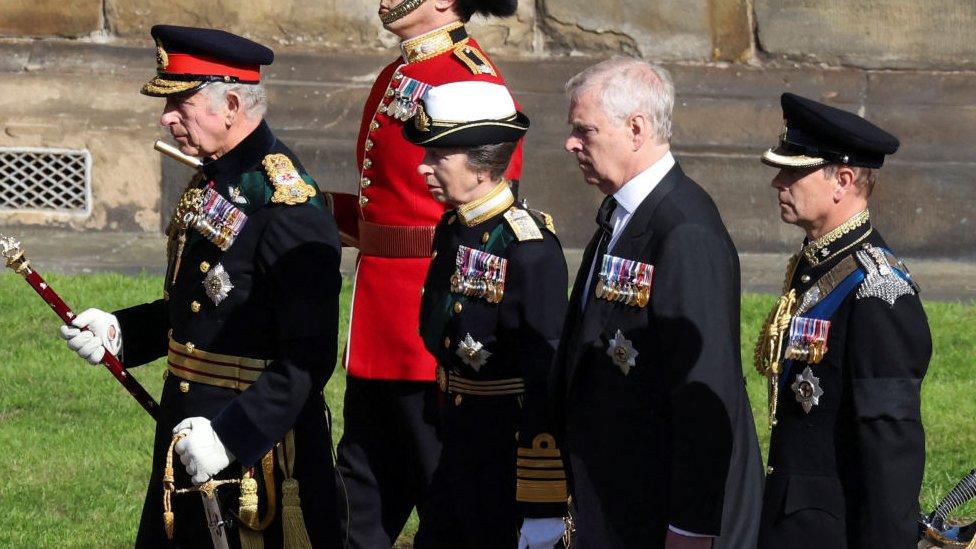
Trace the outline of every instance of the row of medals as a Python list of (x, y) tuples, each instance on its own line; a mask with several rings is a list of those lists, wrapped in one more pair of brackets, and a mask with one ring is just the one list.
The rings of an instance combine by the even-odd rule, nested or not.
[(481, 297), (485, 298), (488, 302), (496, 304), (502, 300), (504, 289), (504, 284), (480, 278), (464, 278), (456, 272), (451, 276), (451, 291), (454, 293), (469, 296)]
[(621, 302), (627, 305), (641, 308), (646, 307), (649, 301), (650, 285), (640, 285), (629, 283), (608, 282), (602, 276), (596, 284), (595, 293), (597, 298), (615, 302)]

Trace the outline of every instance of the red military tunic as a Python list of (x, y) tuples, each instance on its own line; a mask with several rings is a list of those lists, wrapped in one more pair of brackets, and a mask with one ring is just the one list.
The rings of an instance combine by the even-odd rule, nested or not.
[[(437, 361), (426, 351), (419, 335), (420, 294), (429, 265), (433, 231), (446, 206), (432, 197), (417, 169), (424, 155), (424, 149), (407, 142), (400, 133), (404, 122), (393, 116), (398, 89), (406, 77), (434, 87), (457, 81), (477, 80), (505, 84), (495, 66), (475, 41), (467, 36), (462, 24), (455, 23), (402, 43), (403, 55), (383, 69), (374, 83), (364, 109), (357, 145), (360, 180), (358, 196), (334, 194), (334, 207), (340, 230), (347, 241), (356, 241), (360, 250), (354, 284), (354, 292), (344, 365), (350, 375), (366, 379), (433, 381)], [(520, 179), (522, 155), (520, 142), (506, 174), (509, 179)]]

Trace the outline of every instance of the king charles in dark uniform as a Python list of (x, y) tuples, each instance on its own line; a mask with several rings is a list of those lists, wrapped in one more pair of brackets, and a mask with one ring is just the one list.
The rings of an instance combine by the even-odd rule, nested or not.
[(442, 450), (427, 500), (420, 512), (420, 527), (414, 543), (418, 549), (515, 549), (520, 528), (524, 546), (551, 548), (563, 535), (567, 491), (561, 456), (552, 434), (547, 413), (547, 378), (566, 307), (567, 289), (566, 263), (549, 214), (519, 207), (503, 174), (529, 124), (503, 85), (480, 82), (459, 82), (435, 87), (404, 132), (408, 140), (427, 149), (419, 172), (434, 197), (453, 207), (443, 215), (435, 233), (431, 266), (424, 284), (420, 315), (420, 332), (427, 349), (437, 360)]
[[(434, 430), (429, 400), (434, 396), (435, 358), (426, 350), (418, 333), (420, 293), (429, 264), (434, 228), (446, 207), (431, 196), (416, 169), (424, 155), (423, 148), (407, 141), (401, 133), (405, 122), (414, 115), (417, 105), (431, 87), (454, 82), (474, 81), (505, 84), (498, 68), (474, 38), (467, 34), (465, 23), (474, 15), (508, 17), (515, 13), (517, 0), (378, 0), (378, 14), (384, 28), (401, 39), (398, 57), (380, 70), (364, 106), (356, 150), (358, 194), (334, 194), (334, 210), (344, 242), (359, 247), (344, 363), (348, 374), (343, 413), (345, 429), (338, 448), (337, 467), (347, 492), (340, 505), (351, 548), (389, 548), (396, 540), (413, 508), (422, 502), (441, 451)], [(516, 183), (521, 174), (521, 146), (517, 146), (505, 175), (507, 180)]]
[(578, 163), (585, 180), (606, 195), (597, 215), (598, 227), (585, 250), (573, 291), (553, 370), (553, 396), (561, 445), (567, 457), (576, 533), (572, 546), (584, 549), (675, 548), (745, 548), (755, 546), (761, 490), (761, 464), (755, 427), (742, 376), (739, 340), (739, 266), (737, 252), (711, 197), (685, 173), (669, 150), (674, 87), (666, 70), (637, 59), (617, 58), (592, 66), (568, 81), (570, 134), (565, 146)]
[(782, 221), (801, 227), (807, 235), (800, 250), (788, 262), (782, 295), (766, 321), (756, 347), (756, 368), (768, 378), (772, 430), (759, 548), (915, 548), (917, 541), (918, 500), (924, 467), (924, 436), (920, 413), (920, 386), (932, 352), (929, 326), (913, 280), (871, 221), (867, 203), (886, 155), (896, 152), (899, 140), (857, 115), (788, 92), (781, 97), (785, 126), (778, 146), (762, 155), (763, 162), (780, 170), (771, 183), (777, 193)]
[[(61, 330), (70, 347), (92, 362), (100, 360), (103, 344), (120, 351), (125, 366), (133, 367), (167, 356), (167, 368), (155, 438), (152, 470), (136, 547), (211, 547), (212, 539), (201, 501), (197, 494), (164, 496), (164, 484), (185, 487), (212, 479), (240, 481), (217, 490), (230, 546), (339, 547), (339, 539), (327, 412), (322, 391), (334, 368), (337, 342), (339, 236), (319, 189), (298, 160), (263, 121), (267, 95), (260, 83), (260, 66), (272, 63), (273, 51), (247, 39), (218, 30), (157, 25), (151, 29), (157, 46), (158, 73), (142, 90), (145, 95), (166, 98), (160, 123), (168, 128), (183, 154), (202, 158), (202, 166), (183, 193), (167, 231), (169, 263), (162, 299), (110, 313), (91, 308)], [(167, 456), (174, 448), (182, 464), (168, 471)]]

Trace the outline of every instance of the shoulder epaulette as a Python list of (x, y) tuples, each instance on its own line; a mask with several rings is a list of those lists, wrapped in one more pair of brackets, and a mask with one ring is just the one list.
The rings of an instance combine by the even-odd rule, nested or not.
[(528, 211), (551, 233), (555, 236), (557, 234), (552, 215), (540, 210), (529, 209)]
[(304, 203), (316, 194), (315, 188), (304, 181), (289, 157), (283, 154), (276, 153), (265, 156), (262, 163), (275, 189), (271, 201), (275, 203), (281, 203), (292, 205)]
[(854, 253), (858, 263), (865, 273), (865, 278), (858, 288), (856, 298), (876, 297), (885, 301), (892, 306), (898, 298), (904, 295), (915, 295), (915, 288), (906, 279), (910, 280), (910, 276), (893, 265), (895, 259), (880, 248), (868, 245)]
[(473, 74), (484, 74), (493, 76), (497, 76), (495, 69), (485, 55), (478, 49), (469, 45), (465, 42), (460, 44), (454, 48), (454, 56), (467, 66)]
[(527, 210), (519, 208), (513, 206), (506, 211), (503, 216), (518, 241), (543, 240), (543, 235), (538, 225), (536, 220)]

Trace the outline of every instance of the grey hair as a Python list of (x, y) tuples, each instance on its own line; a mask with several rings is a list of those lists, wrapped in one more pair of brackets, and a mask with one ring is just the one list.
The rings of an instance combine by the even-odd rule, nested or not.
[(266, 88), (260, 84), (247, 84), (235, 83), (213, 82), (205, 86), (202, 91), (206, 92), (209, 99), (211, 111), (215, 111), (226, 99), (227, 95), (233, 92), (241, 99), (242, 109), (246, 117), (250, 119), (260, 119), (266, 114), (268, 104)]
[[(870, 197), (877, 182), (878, 178), (878, 171), (871, 168), (847, 166), (855, 171), (855, 175), (854, 186), (866, 193), (864, 197)], [(836, 177), (838, 170), (845, 164), (834, 163), (823, 166), (824, 176), (829, 179)]]
[(487, 171), (491, 180), (493, 181), (501, 179), (504, 175), (507, 169), (514, 151), (518, 142), (504, 142), (502, 143), (486, 144), (466, 149), (467, 163), (468, 167), (476, 171)]
[(584, 93), (594, 88), (598, 92), (604, 114), (616, 124), (621, 124), (636, 112), (651, 119), (652, 129), (659, 140), (668, 144), (672, 136), (672, 115), (675, 97), (674, 85), (669, 72), (661, 66), (638, 59), (623, 57), (615, 57), (589, 67), (570, 79), (565, 86), (566, 95), (574, 102)]

